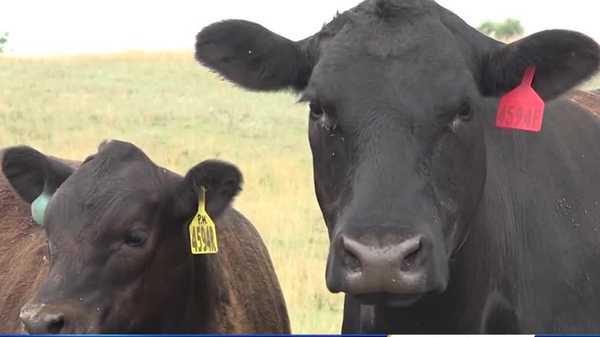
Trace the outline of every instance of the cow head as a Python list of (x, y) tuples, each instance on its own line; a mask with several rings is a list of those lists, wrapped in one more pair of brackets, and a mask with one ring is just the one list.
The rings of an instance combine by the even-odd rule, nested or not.
[(32, 212), (44, 228), (47, 235), (51, 262), (49, 274), (34, 298), (21, 309), (21, 318), (27, 331), (35, 333), (79, 332), (145, 332), (176, 331), (190, 321), (202, 321), (202, 313), (189, 311), (189, 301), (199, 301), (198, 281), (210, 279), (204, 275), (195, 275), (191, 265), (206, 257), (191, 257), (187, 226), (197, 210), (199, 194), (203, 186), (206, 190), (206, 206), (208, 214), (214, 219), (223, 213), (240, 188), (241, 174), (232, 164), (216, 161), (205, 161), (192, 168), (183, 178), (154, 164), (140, 149), (129, 143), (111, 141), (101, 144), (97, 154), (89, 157), (75, 170), (29, 147), (14, 147), (5, 151), (1, 168), (15, 190), (23, 199), (32, 204)]
[(232, 19), (210, 25), (197, 34), (196, 59), (243, 88), (261, 91), (291, 89), (299, 93), (302, 101), (309, 103), (309, 138), (312, 151), (316, 194), (329, 231), (330, 247), (326, 275), (328, 288), (334, 292), (346, 292), (366, 302), (403, 306), (412, 304), (424, 295), (444, 291), (449, 281), (449, 259), (465, 239), (483, 189), (486, 173), (485, 133), (493, 122), (495, 110), (491, 101), (516, 86), (529, 65), (538, 68), (534, 87), (544, 99), (551, 99), (568, 90), (595, 72), (600, 61), (597, 43), (582, 34), (562, 30), (544, 31), (507, 45), (488, 38), (471, 28), (456, 16), (430, 0), (367, 0), (337, 17), (316, 34), (301, 41), (293, 42), (251, 22)]

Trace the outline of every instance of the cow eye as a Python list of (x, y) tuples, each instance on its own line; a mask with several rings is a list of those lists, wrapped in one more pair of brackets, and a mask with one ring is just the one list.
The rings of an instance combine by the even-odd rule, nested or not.
[(463, 102), (460, 107), (458, 112), (458, 116), (461, 120), (466, 121), (467, 121), (471, 120), (473, 116), (473, 112), (471, 107), (469, 103), (467, 102)]
[(134, 247), (139, 247), (143, 245), (146, 242), (147, 238), (147, 233), (143, 231), (139, 230), (133, 230), (128, 233), (126, 237), (124, 242), (129, 246)]
[(314, 102), (311, 102), (310, 105), (310, 117), (313, 119), (318, 119), (324, 114), (324, 110), (322, 106), (318, 103)]

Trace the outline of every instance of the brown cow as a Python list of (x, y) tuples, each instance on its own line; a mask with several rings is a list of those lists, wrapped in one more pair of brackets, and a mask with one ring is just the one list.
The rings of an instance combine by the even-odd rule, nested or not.
[[(110, 141), (100, 145), (98, 153), (87, 158), (77, 170), (31, 148), (22, 146), (7, 149), (1, 159), (3, 174), (0, 195), (2, 201), (0, 275), (0, 332), (18, 331), (19, 310), (26, 331), (36, 333), (181, 332), (194, 333), (289, 333), (289, 322), (284, 300), (268, 253), (259, 235), (251, 223), (229, 205), (240, 188), (242, 177), (236, 166), (218, 161), (203, 161), (182, 177), (156, 165), (138, 148), (128, 143)], [(206, 189), (206, 210), (216, 225), (219, 251), (216, 255), (191, 255), (188, 226), (196, 214), (202, 188)], [(38, 200), (47, 197), (48, 202), (34, 217), (42, 226), (32, 224), (28, 202), (39, 206)], [(7, 180), (16, 193), (10, 193)]]
[[(19, 310), (28, 298), (31, 298), (47, 273), (49, 263), (48, 259), (46, 239), (42, 228), (34, 223), (31, 217), (30, 207), (11, 190), (4, 175), (0, 173), (0, 332), (4, 333), (21, 331), (21, 324), (19, 320)], [(4, 151), (0, 151), (0, 162), (3, 156)]]

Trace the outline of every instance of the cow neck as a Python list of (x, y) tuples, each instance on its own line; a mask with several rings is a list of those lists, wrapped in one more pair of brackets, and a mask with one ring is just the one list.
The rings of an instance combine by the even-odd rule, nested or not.
[(219, 262), (213, 255), (190, 255), (188, 259), (188, 269), (190, 281), (188, 285), (188, 289), (181, 294), (185, 299), (185, 311), (186, 315), (185, 320), (187, 326), (193, 329), (194, 332), (210, 332), (213, 328), (213, 322), (215, 322), (215, 308), (218, 302), (218, 294)]

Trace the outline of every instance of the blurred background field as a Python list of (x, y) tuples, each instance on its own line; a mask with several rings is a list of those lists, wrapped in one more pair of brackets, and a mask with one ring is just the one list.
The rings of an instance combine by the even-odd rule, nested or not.
[(593, 90), (600, 89), (600, 73), (580, 87), (584, 90)]
[[(163, 52), (152, 53), (128, 52), (114, 55), (41, 58), (22, 58), (0, 57), (0, 147), (26, 143), (46, 153), (65, 158), (81, 160), (95, 151), (100, 141), (108, 138), (126, 140), (137, 144), (158, 164), (183, 174), (195, 164), (207, 158), (219, 158), (236, 163), (245, 175), (244, 189), (235, 204), (258, 228), (269, 249), (285, 295), (291, 318), (293, 331), (297, 333), (336, 333), (340, 331), (342, 312), (342, 296), (330, 294), (325, 287), (324, 272), (328, 243), (325, 227), (314, 195), (310, 151), (307, 140), (307, 107), (296, 103), (296, 97), (288, 93), (268, 94), (246, 92), (222, 80), (194, 62), (191, 53)], [(583, 85), (585, 89), (600, 88), (600, 76)]]

